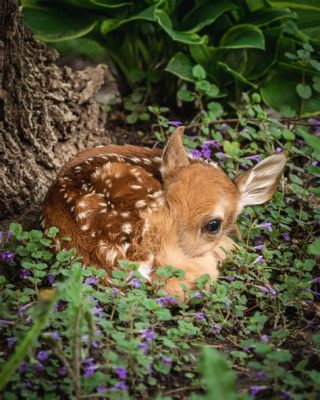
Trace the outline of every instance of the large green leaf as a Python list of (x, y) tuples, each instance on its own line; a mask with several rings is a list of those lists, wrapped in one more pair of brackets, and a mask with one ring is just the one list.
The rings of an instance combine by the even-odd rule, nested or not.
[(277, 21), (290, 18), (294, 18), (295, 16), (294, 14), (291, 10), (287, 9), (265, 9), (267, 10), (260, 11), (252, 14), (245, 18), (243, 22), (250, 23), (257, 26), (261, 26), (268, 25)]
[(310, 99), (302, 100), (299, 96), (296, 90), (296, 86), (301, 82), (301, 77), (298, 75), (284, 71), (274, 70), (260, 88), (260, 92), (264, 102), (270, 107), (280, 112), (281, 113), (284, 106), (289, 107), (298, 114), (307, 115), (314, 115), (319, 113), (320, 107), (320, 95), (317, 93), (313, 93), (313, 95)]
[(183, 21), (183, 25), (185, 29), (191, 32), (197, 32), (203, 28), (211, 24), (217, 20), (220, 16), (226, 12), (237, 8), (237, 5), (230, 1), (220, 1), (211, 1), (194, 8), (186, 15)]
[(222, 62), (218, 62), (218, 64), (221, 68), (227, 72), (232, 76), (238, 81), (250, 86), (256, 89), (257, 87), (257, 85), (249, 81), (240, 73), (236, 71), (230, 67), (226, 64)]
[(155, 21), (155, 11), (157, 7), (157, 4), (146, 9), (135, 15), (133, 15), (127, 18), (117, 19), (110, 18), (106, 19), (105, 18), (101, 24), (101, 25), (100, 29), (102, 34), (106, 34), (119, 27), (122, 25), (135, 20), (140, 20)]
[(177, 76), (181, 79), (192, 82), (195, 80), (193, 75), (192, 72), (193, 65), (191, 61), (184, 53), (180, 52), (174, 55), (169, 62), (165, 69), (166, 71), (171, 73)]
[(80, 7), (99, 10), (110, 10), (117, 9), (129, 6), (132, 4), (132, 1), (120, 0), (59, 0), (61, 1), (68, 4), (73, 5)]
[(23, 13), (25, 24), (30, 27), (37, 38), (45, 42), (55, 42), (68, 40), (78, 38), (84, 36), (93, 30), (100, 18), (95, 15), (78, 14), (74, 12), (61, 11), (53, 8), (24, 8)]
[(82, 56), (88, 58), (97, 62), (101, 62), (106, 61), (107, 56), (107, 52), (105, 48), (99, 43), (92, 39), (83, 37), (82, 38), (74, 39), (66, 41), (56, 42), (52, 42), (51, 45), (57, 49), (59, 53), (65, 56)]
[(304, 1), (298, 0), (269, 0), (270, 6), (271, 4), (273, 8), (286, 8), (304, 10), (320, 10), (320, 4), (319, 0), (302, 0)]
[(156, 14), (156, 18), (159, 24), (170, 37), (175, 41), (182, 43), (191, 45), (192, 44), (200, 44), (204, 43), (205, 39), (204, 37), (201, 37), (195, 33), (189, 32), (177, 31), (173, 29), (171, 20), (164, 10), (157, 9), (155, 13)]
[(250, 48), (265, 49), (265, 41), (264, 36), (261, 30), (257, 27), (253, 25), (249, 24), (245, 24), (241, 25), (237, 25), (231, 28), (225, 33), (220, 41), (220, 47), (237, 49), (238, 48)]
[(214, 349), (208, 348), (204, 348), (200, 359), (199, 368), (208, 392), (207, 399), (215, 400), (236, 400), (238, 397), (236, 393), (235, 380), (234, 373), (230, 369), (224, 356)]

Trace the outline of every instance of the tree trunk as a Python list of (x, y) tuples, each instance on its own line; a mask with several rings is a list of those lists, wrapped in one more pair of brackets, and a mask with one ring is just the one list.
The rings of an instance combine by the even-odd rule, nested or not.
[(48, 187), (55, 177), (62, 164), (84, 147), (110, 143), (109, 135), (105, 130), (105, 114), (92, 98), (102, 85), (107, 67), (101, 65), (81, 71), (74, 72), (68, 67), (59, 68), (54, 62), (57, 58), (57, 53), (34, 39), (29, 29), (24, 26), (17, 0), (0, 0), (0, 225), (5, 226), (8, 219), (22, 221), (28, 226), (34, 219)]

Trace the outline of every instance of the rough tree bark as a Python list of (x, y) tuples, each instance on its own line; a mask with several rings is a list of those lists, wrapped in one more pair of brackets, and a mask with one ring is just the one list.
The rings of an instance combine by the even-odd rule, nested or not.
[(0, 225), (4, 226), (9, 219), (24, 221), (27, 227), (35, 217), (45, 193), (61, 165), (74, 154), (84, 147), (110, 143), (110, 138), (105, 129), (105, 120), (103, 111), (92, 98), (103, 84), (106, 66), (102, 66), (74, 72), (68, 67), (59, 68), (54, 62), (57, 57), (57, 53), (34, 39), (29, 29), (24, 26), (17, 0), (0, 0)]

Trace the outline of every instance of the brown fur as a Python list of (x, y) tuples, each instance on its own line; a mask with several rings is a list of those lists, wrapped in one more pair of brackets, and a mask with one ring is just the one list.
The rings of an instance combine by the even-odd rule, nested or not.
[[(68, 236), (72, 241), (62, 243), (65, 248), (75, 247), (83, 259), (85, 264), (103, 268), (110, 274), (113, 268), (117, 268), (117, 261), (121, 259), (141, 263), (141, 273), (153, 282), (155, 267), (169, 265), (184, 270), (185, 276), (183, 283), (193, 289), (197, 278), (204, 274), (209, 274), (215, 281), (218, 276), (218, 264), (226, 258), (226, 251), (237, 248), (230, 235), (235, 233), (239, 236), (236, 220), (246, 202), (252, 202), (258, 187), (259, 201), (266, 201), (273, 194), (286, 159), (278, 156), (270, 156), (272, 167), (268, 163), (268, 159), (244, 174), (233, 183), (217, 166), (208, 165), (200, 161), (192, 161), (185, 155), (181, 137), (184, 130), (180, 128), (171, 136), (163, 153), (157, 149), (148, 149), (132, 146), (109, 146), (86, 150), (65, 165), (47, 194), (43, 208), (44, 228), (55, 226), (59, 228), (59, 236), (56, 242), (57, 250), (61, 245), (61, 238)], [(170, 294), (184, 297), (179, 281), (171, 278), (165, 286)], [(209, 233), (206, 229), (207, 223), (215, 218), (222, 221), (221, 229), (215, 233)], [(266, 172), (266, 168), (273, 169), (270, 178)]]

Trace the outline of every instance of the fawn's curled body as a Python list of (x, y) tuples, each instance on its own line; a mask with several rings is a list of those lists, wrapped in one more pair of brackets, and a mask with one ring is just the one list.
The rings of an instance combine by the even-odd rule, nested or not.
[[(43, 224), (46, 229), (52, 226), (59, 228), (59, 234), (55, 244), (57, 251), (62, 244), (61, 237), (70, 237), (71, 241), (62, 243), (67, 248), (75, 247), (85, 264), (103, 268), (110, 274), (113, 268), (117, 268), (119, 259), (140, 263), (139, 270), (151, 283), (157, 266), (171, 265), (185, 271), (183, 283), (192, 288), (200, 275), (209, 274), (213, 280), (218, 278), (218, 263), (226, 258), (225, 250), (235, 249), (235, 244), (230, 236), (239, 232), (236, 225), (236, 220), (243, 207), (248, 204), (260, 204), (268, 200), (274, 192), (285, 162), (284, 155), (271, 156), (240, 176), (233, 182), (214, 163), (210, 165), (197, 160), (191, 160), (185, 155), (181, 137), (183, 131), (180, 127), (171, 137), (164, 151), (130, 146), (107, 146), (83, 151), (63, 167), (47, 194), (43, 208)], [(170, 279), (165, 287), (170, 294), (182, 297), (183, 293), (178, 280)]]

